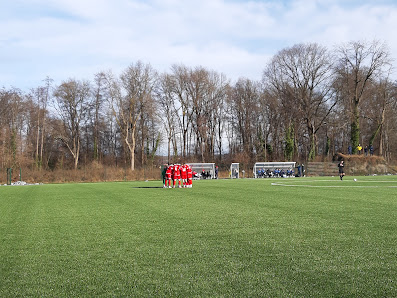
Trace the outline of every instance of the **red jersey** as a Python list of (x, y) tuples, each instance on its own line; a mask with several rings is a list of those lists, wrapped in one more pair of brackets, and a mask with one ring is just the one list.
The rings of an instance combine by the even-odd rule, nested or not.
[(179, 165), (174, 165), (173, 170), (174, 180), (175, 178), (179, 179), (180, 178), (180, 174)]
[(187, 167), (186, 165), (182, 165), (180, 169), (181, 174), (181, 178), (183, 179), (187, 179), (187, 171), (186, 167)]
[(168, 166), (170, 167), (167, 167), (166, 172), (166, 177), (167, 179), (171, 179), (172, 175), (172, 166)]
[(192, 179), (193, 174), (192, 170), (190, 166), (187, 166), (187, 177), (188, 179)]

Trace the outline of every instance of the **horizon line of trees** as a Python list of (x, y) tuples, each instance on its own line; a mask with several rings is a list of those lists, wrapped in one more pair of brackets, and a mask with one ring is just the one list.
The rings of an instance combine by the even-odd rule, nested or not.
[(319, 156), (328, 157), (340, 152), (346, 152), (349, 145), (355, 155), (358, 145), (373, 145), (375, 153), (391, 160), (396, 152), (397, 138), (396, 134), (397, 122), (396, 109), (397, 83), (391, 79), (392, 61), (387, 45), (378, 41), (352, 41), (330, 50), (316, 43), (299, 44), (280, 50), (264, 67), (261, 81), (242, 78), (233, 83), (223, 74), (199, 66), (195, 68), (173, 64), (169, 72), (159, 73), (149, 65), (139, 61), (130, 65), (117, 77), (110, 71), (97, 73), (92, 80), (67, 79), (56, 86), (48, 76), (41, 85), (25, 92), (13, 87), (0, 89), (0, 168), (23, 166), (32, 166), (38, 169), (73, 168), (77, 169), (81, 163), (97, 162), (109, 165), (128, 165), (132, 172), (137, 167), (156, 165), (160, 147), (163, 143), (167, 149), (167, 162), (187, 162), (192, 161), (225, 163), (230, 161), (248, 163), (259, 161), (284, 160), (306, 161), (315, 159)]

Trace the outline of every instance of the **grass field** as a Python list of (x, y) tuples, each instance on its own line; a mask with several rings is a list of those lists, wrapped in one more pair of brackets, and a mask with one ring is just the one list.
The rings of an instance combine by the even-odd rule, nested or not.
[(243, 296), (311, 296), (320, 297), (367, 296), (397, 297), (397, 176), (373, 177), (357, 177), (357, 183), (347, 176), (343, 182), (336, 178), (248, 179), (208, 181), (196, 181), (192, 189), (162, 189), (160, 181), (138, 182), (25, 186), (0, 186), (0, 297), (53, 296)]

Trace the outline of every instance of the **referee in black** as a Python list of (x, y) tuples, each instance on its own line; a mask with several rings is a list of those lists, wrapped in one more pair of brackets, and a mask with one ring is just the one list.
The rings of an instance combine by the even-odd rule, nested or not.
[(343, 180), (343, 176), (345, 175), (344, 170), (344, 162), (345, 161), (341, 160), (338, 165), (339, 171), (340, 180)]

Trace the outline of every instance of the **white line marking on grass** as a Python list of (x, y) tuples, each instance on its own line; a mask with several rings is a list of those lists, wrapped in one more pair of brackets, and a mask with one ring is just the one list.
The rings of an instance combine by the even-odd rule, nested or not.
[[(300, 184), (302, 185), (294, 184), (272, 183), (270, 184), (273, 186), (277, 186), (296, 187), (302, 187), (321, 188), (381, 188), (379, 187), (388, 188), (397, 188), (397, 186), (374, 186), (348, 185), (325, 185), (319, 186), (321, 185)], [(328, 181), (337, 182), (334, 180), (320, 180), (316, 181), (312, 180), (314, 181), (301, 181), (304, 182), (321, 182)], [(377, 181), (368, 181), (371, 182), (379, 182)], [(383, 181), (386, 182), (390, 182), (388, 181)]]
[(273, 183), (270, 185), (277, 186), (295, 187), (304, 187), (321, 188), (342, 188), (346, 187), (363, 188), (377, 188), (380, 186), (357, 186), (339, 185), (341, 186), (336, 185), (332, 185), (326, 186), (328, 185), (323, 186), (309, 185), (296, 185), (277, 183)]
[(374, 182), (379, 183), (377, 182), (384, 183), (396, 183), (396, 181), (385, 181), (369, 180), (357, 180), (357, 182)]
[[(339, 183), (339, 176), (338, 179), (330, 180), (305, 180), (303, 179), (299, 181), (300, 180), (295, 180), (294, 183), (298, 183), (315, 182), (335, 182)], [(360, 183), (365, 182), (369, 182), (373, 183), (374, 182), (379, 183), (377, 182), (388, 183), (397, 183), (397, 181), (393, 181), (369, 180), (358, 180), (354, 182)], [(344, 179), (342, 183), (345, 181), (352, 182), (353, 182), (353, 179)], [(290, 181), (284, 181), (282, 182), (276, 182), (279, 183), (287, 183)]]

